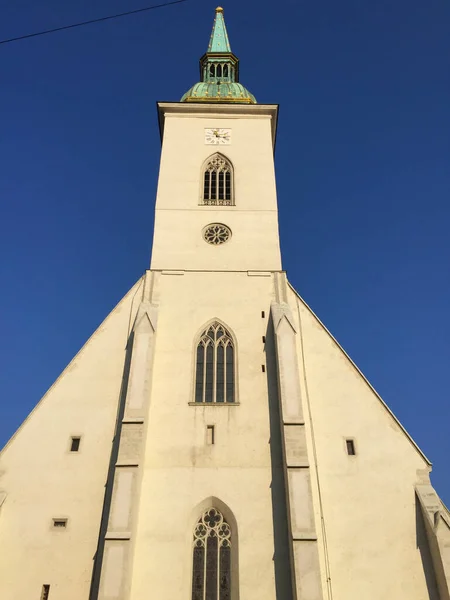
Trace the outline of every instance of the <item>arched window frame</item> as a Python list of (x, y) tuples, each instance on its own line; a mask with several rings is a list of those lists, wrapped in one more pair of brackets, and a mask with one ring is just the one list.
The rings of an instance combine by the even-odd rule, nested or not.
[[(232, 162), (226, 156), (219, 152), (216, 152), (208, 157), (202, 165), (200, 183), (200, 200), (199, 204), (205, 206), (235, 206), (234, 180), (234, 168)], [(223, 175), (223, 194), (220, 193), (221, 187), (219, 178), (222, 171)], [(212, 168), (215, 161), (220, 162), (223, 166), (216, 169)], [(229, 186), (227, 184), (227, 173), (229, 173)], [(229, 187), (229, 194), (226, 192)]]
[[(238, 372), (238, 363), (237, 359), (238, 353), (236, 338), (233, 332), (224, 322), (215, 317), (205, 324), (198, 330), (194, 340), (192, 356), (193, 356), (193, 378), (191, 399), (190, 406), (235, 406), (239, 405)], [(221, 402), (216, 402), (216, 363), (213, 367), (213, 402), (200, 401), (196, 401), (197, 393), (197, 372), (198, 364), (197, 355), (198, 347), (203, 337), (210, 327), (216, 324), (223, 328), (229, 336), (233, 346), (233, 370), (234, 378), (233, 382), (234, 396), (234, 402), (229, 402), (225, 401)], [(203, 396), (205, 400), (206, 389), (203, 389)]]
[(190, 518), (188, 522), (189, 526), (187, 533), (189, 562), (190, 566), (189, 592), (187, 597), (192, 600), (193, 596), (193, 582), (194, 568), (193, 555), (195, 530), (199, 521), (202, 516), (208, 509), (213, 508), (219, 511), (229, 526), (231, 531), (231, 589), (230, 600), (239, 600), (240, 596), (239, 589), (239, 533), (236, 519), (230, 508), (222, 501), (216, 497), (208, 497), (196, 506), (191, 513)]

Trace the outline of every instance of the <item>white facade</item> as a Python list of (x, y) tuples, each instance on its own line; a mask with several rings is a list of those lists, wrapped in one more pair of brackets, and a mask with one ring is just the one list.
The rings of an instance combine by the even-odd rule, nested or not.
[[(430, 464), (339, 345), (290, 286), (281, 267), (273, 154), (278, 107), (267, 105), (161, 103), (159, 107), (163, 136), (151, 269), (133, 287), (68, 366), (0, 455), (0, 600), (37, 599), (47, 584), (49, 600), (192, 600), (192, 532), (203, 511), (215, 506), (231, 527), (231, 595), (219, 600), (380, 600), (448, 600), (450, 583), (450, 516), (429, 483)], [(201, 332), (216, 319), (226, 327), (233, 338), (235, 357), (235, 403), (195, 403), (196, 349)], [(202, 205), (203, 167), (209, 156), (220, 151), (233, 165), (234, 206)], [(220, 245), (207, 244), (203, 237), (204, 228), (215, 222), (229, 227), (232, 238)], [(215, 146), (205, 142), (205, 129), (229, 130), (230, 143)], [(71, 437), (81, 437), (79, 452), (70, 452)], [(54, 527), (52, 519), (67, 519), (66, 527)], [(353, 441), (356, 455), (348, 455), (347, 441)]]

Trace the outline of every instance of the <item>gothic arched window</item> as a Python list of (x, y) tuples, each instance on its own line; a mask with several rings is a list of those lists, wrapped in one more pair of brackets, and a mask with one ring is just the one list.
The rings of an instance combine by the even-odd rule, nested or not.
[(231, 530), (229, 525), (219, 510), (215, 508), (210, 508), (203, 513), (196, 525), (193, 538), (193, 557), (192, 600), (231, 600), (231, 555), (232, 549)]
[(195, 402), (202, 403), (231, 403), (235, 402), (234, 363), (234, 343), (231, 335), (221, 323), (215, 320), (201, 335), (197, 346), (196, 363)]
[(217, 205), (228, 206), (234, 204), (233, 193), (233, 168), (230, 162), (222, 154), (217, 153), (208, 159), (203, 171), (203, 183), (202, 204), (207, 205)]

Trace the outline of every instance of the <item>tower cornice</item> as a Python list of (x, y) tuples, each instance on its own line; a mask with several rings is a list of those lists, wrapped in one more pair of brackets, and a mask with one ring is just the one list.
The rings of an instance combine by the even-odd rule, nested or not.
[(173, 116), (182, 117), (210, 118), (216, 116), (222, 118), (229, 118), (231, 119), (239, 117), (254, 118), (271, 118), (272, 145), (275, 150), (279, 104), (240, 104), (207, 102), (199, 103), (171, 102), (158, 102), (157, 106), (161, 140), (162, 141), (164, 133), (165, 118)]

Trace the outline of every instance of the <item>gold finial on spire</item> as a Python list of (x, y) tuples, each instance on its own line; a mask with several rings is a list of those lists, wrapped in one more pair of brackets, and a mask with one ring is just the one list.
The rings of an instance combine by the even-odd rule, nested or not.
[(222, 7), (218, 6), (216, 9), (216, 13), (223, 13), (224, 11)]

